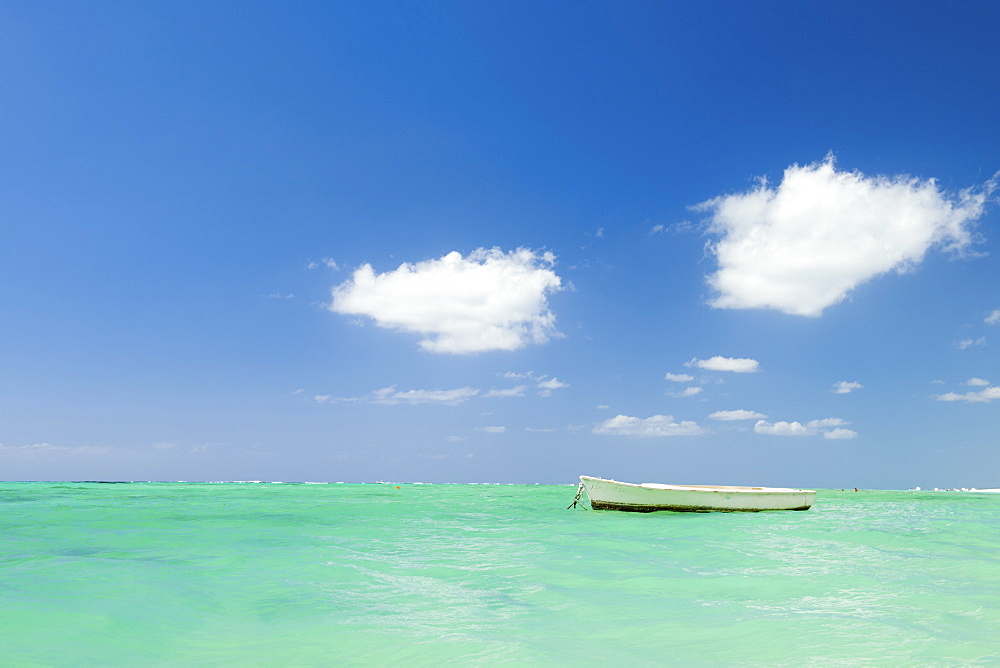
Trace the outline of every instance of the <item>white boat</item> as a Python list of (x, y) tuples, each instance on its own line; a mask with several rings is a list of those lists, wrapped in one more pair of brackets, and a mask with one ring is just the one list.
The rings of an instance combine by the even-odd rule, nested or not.
[(808, 510), (815, 499), (816, 491), (789, 488), (692, 485), (674, 485), (654, 483), (633, 484), (581, 475), (577, 499), (585, 489), (592, 508), (639, 512), (661, 511), (698, 512), (721, 511), (725, 512), (779, 510)]

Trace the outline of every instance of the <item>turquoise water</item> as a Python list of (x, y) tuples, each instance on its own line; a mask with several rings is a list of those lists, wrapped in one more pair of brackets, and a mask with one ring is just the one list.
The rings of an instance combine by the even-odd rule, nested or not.
[(821, 492), (810, 511), (736, 514), (625, 513), (566, 509), (576, 490), (570, 486), (422, 485), (354, 484), (0, 483), (0, 665), (406, 665), (461, 664), (595, 665), (627, 661), (642, 665), (1000, 665), (1000, 495), (953, 492)]

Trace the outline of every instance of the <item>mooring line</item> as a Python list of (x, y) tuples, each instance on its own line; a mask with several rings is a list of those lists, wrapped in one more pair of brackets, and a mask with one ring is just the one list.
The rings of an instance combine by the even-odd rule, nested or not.
[[(578, 489), (575, 497), (573, 501), (566, 509), (574, 508), (577, 506), (583, 492), (584, 486), (581, 480), (578, 486)], [(586, 506), (580, 506), (586, 509)]]

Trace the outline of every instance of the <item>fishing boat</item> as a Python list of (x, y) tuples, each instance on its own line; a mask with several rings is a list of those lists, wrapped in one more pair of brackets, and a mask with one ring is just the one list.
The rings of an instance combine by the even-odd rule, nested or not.
[(771, 510), (808, 510), (815, 499), (816, 491), (800, 489), (763, 487), (692, 485), (675, 485), (655, 483), (634, 484), (587, 476), (580, 476), (577, 500), (585, 489), (592, 508), (596, 510), (614, 510), (638, 512), (668, 511), (687, 512), (753, 512)]

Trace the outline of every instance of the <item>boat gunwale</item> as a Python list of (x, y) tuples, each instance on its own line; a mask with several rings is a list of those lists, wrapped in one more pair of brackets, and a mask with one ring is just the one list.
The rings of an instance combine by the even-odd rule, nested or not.
[(816, 494), (815, 490), (792, 488), (759, 487), (713, 485), (675, 485), (655, 483), (632, 483), (581, 475), (580, 480), (590, 480), (652, 491), (682, 491), (750, 494), (786, 495), (791, 494)]

